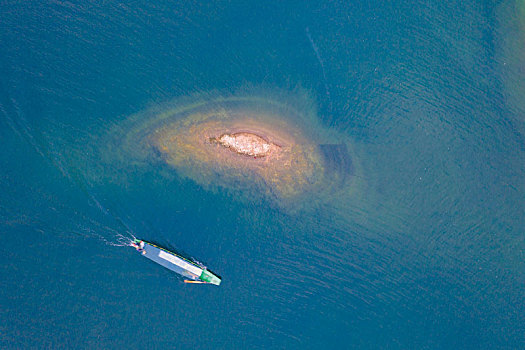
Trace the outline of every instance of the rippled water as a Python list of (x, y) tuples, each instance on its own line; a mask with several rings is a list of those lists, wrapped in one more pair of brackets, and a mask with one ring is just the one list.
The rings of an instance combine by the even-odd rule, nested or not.
[[(525, 343), (525, 235), (525, 122), (525, 71), (525, 6), (522, 1), (490, 2), (457, 1), (416, 4), (402, 2), (360, 1), (333, 3), (208, 2), (204, 3), (143, 2), (132, 5), (113, 2), (45, 2), (0, 4), (0, 134), (3, 151), (0, 155), (0, 234), (0, 347), (223, 348), (521, 348)], [(108, 135), (142, 112), (197, 94), (215, 96), (254, 90), (274, 96), (307, 96), (323, 129), (341, 133), (350, 141), (356, 167), (352, 190), (325, 192), (310, 201), (307, 211), (287, 211), (270, 203), (258, 193), (239, 199), (228, 189), (204, 187), (155, 162), (107, 161), (122, 154), (117, 143), (108, 143)], [(184, 284), (179, 277), (147, 261), (131, 249), (112, 245), (128, 233), (168, 246), (201, 261), (222, 276), (223, 282), (219, 288)]]

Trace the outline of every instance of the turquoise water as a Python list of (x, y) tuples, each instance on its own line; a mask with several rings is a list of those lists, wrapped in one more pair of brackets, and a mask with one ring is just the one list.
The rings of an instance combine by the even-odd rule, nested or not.
[[(523, 2), (454, 1), (443, 4), (370, 1), (346, 2), (137, 2), (131, 5), (114, 2), (69, 2), (1, 3), (0, 10), (0, 138), (3, 150), (0, 154), (0, 252), (0, 347), (5, 348), (274, 348), (522, 348), (525, 343), (525, 224), (525, 107), (524, 101), (525, 15)], [(286, 100), (298, 96), (313, 101), (311, 110), (325, 127), (350, 138), (357, 166), (353, 191), (319, 195), (305, 212), (286, 211), (254, 192), (250, 200), (238, 200), (228, 189), (208, 189), (156, 163), (107, 162), (121, 154), (118, 145), (108, 141), (108, 130), (116, 130), (132, 116), (196, 94), (217, 95), (249, 91)], [(171, 247), (206, 264), (224, 278), (220, 287), (187, 285), (178, 276), (151, 263), (129, 248), (111, 245), (128, 233)]]

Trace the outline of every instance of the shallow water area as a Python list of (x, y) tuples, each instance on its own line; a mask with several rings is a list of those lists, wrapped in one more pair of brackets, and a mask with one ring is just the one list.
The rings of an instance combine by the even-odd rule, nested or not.
[[(316, 197), (318, 202), (327, 199), (329, 192), (344, 192), (348, 190), (354, 176), (356, 161), (349, 138), (325, 127), (319, 122), (315, 109), (304, 91), (300, 94), (296, 93), (267, 93), (266, 97), (245, 95), (225, 97), (212, 97), (206, 93), (207, 100), (196, 96), (193, 102), (174, 101), (129, 118), (110, 133), (115, 140), (112, 144), (111, 151), (117, 154), (124, 152), (120, 157), (108, 157), (109, 162), (119, 158), (131, 162), (139, 160), (146, 164), (151, 161), (163, 163), (179, 175), (188, 178), (209, 189), (220, 187), (228, 189), (239, 199), (248, 199), (253, 196), (270, 198), (277, 206), (292, 208), (304, 207), (306, 198)], [(279, 96), (281, 100), (276, 102), (275, 96)], [(124, 145), (119, 150), (116, 145)]]

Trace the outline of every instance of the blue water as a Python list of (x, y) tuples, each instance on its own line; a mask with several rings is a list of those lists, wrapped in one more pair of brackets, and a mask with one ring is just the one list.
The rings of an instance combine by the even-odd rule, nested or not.
[[(409, 1), (293, 2), (244, 1), (216, 2), (139, 1), (135, 3), (68, 1), (4, 2), (0, 6), (0, 225), (0, 348), (161, 348), (194, 349), (343, 348), (516, 349), (525, 347), (525, 101), (525, 9), (521, 1), (461, 1), (410, 3)], [(104, 131), (119, 125), (132, 115), (171, 100), (198, 93), (219, 94), (248, 88), (264, 91), (309, 91), (323, 125), (345, 134), (353, 141), (361, 184), (342, 204), (326, 206), (326, 198), (319, 198), (316, 213), (286, 212), (254, 195), (252, 201), (239, 201), (226, 190), (211, 190), (162, 167), (114, 169), (96, 153), (103, 149)], [(141, 257), (130, 248), (110, 245), (127, 232), (174, 248), (203, 262), (223, 277), (221, 287), (185, 285), (179, 277)]]

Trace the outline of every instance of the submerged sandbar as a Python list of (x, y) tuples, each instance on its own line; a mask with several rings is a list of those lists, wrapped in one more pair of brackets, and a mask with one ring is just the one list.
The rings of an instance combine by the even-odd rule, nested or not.
[(323, 126), (318, 119), (312, 102), (303, 95), (285, 95), (280, 98), (254, 95), (185, 99), (152, 109), (129, 120), (117, 129), (125, 132), (125, 137), (117, 146), (130, 151), (126, 155), (122, 153), (121, 160), (132, 156), (130, 164), (138, 164), (139, 159), (148, 164), (156, 160), (174, 170), (180, 176), (189, 178), (208, 189), (223, 188), (233, 191), (236, 197), (253, 200), (260, 195), (275, 200), (279, 206), (297, 207), (297, 203), (308, 203), (317, 198), (326, 197), (347, 187), (353, 172), (352, 150), (345, 137)]
[(285, 122), (278, 122), (255, 116), (237, 115), (231, 112), (227, 118), (219, 118), (212, 113), (204, 119), (199, 118), (195, 120), (185, 119), (168, 124), (156, 132), (152, 140), (153, 145), (162, 155), (164, 160), (170, 165), (178, 169), (182, 168), (192, 173), (192, 178), (209, 178), (218, 176), (223, 184), (245, 187), (250, 183), (279, 197), (284, 198), (296, 195), (305, 190), (317, 173), (322, 171), (320, 155), (315, 146)]

